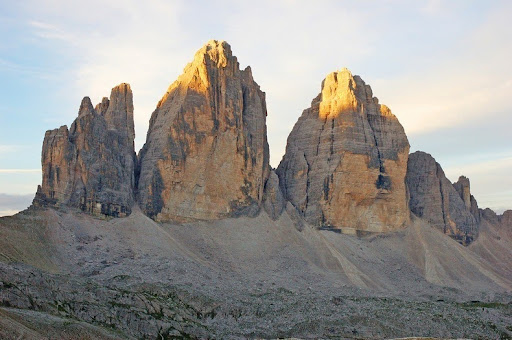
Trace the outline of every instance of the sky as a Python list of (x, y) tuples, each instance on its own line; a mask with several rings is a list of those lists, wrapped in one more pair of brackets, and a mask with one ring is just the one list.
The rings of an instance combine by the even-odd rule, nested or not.
[(440, 163), (449, 179), (455, 182), (460, 174), (471, 178), (471, 190), (482, 208), (489, 207), (498, 212), (512, 208), (512, 103), (510, 99), (512, 90), (512, 1), (451, 0), (309, 1), (280, 0), (242, 1), (172, 1), (158, 0), (86, 1), (52, 0), (16, 1), (0, 0), (0, 216), (14, 213), (29, 205), (41, 178), (40, 154), (45, 131), (73, 123), (83, 96), (89, 96), (94, 104), (110, 94), (111, 87), (123, 82), (129, 82), (134, 93), (136, 149), (140, 149), (145, 141), (150, 116), (158, 101), (201, 46), (211, 39), (227, 40), (242, 67), (251, 66), (254, 78), (266, 93), (268, 114), (267, 121), (272, 166), (277, 167), (285, 149), (286, 139), (298, 117), (320, 90), (321, 82), (328, 73), (346, 67), (369, 83), (380, 102), (389, 106), (405, 128), (413, 151), (420, 150), (430, 153)]

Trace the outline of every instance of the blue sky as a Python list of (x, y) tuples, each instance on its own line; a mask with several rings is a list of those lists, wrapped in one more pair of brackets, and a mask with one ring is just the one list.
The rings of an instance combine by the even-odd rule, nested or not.
[(470, 178), (473, 192), (481, 207), (490, 207), (499, 211), (512, 207), (512, 145), (510, 130), (512, 123), (512, 23), (512, 3), (508, 1), (398, 1), (227, 1), (59, 1), (0, 1), (0, 195), (0, 215), (22, 210), (19, 194), (28, 203), (40, 180), (40, 152), (45, 130), (71, 124), (75, 117), (82, 97), (88, 95), (95, 103), (108, 96), (112, 87), (122, 82), (130, 83), (134, 93), (137, 150), (144, 142), (150, 115), (169, 84), (174, 81), (199, 48), (211, 38), (229, 41), (242, 66), (251, 65), (255, 79), (267, 94), (269, 139), (272, 165), (276, 167), (284, 151), (287, 136), (301, 113), (318, 93), (322, 79), (330, 72), (346, 67), (369, 83), (381, 103), (388, 105), (405, 127), (413, 150), (430, 152), (442, 166), (450, 180), (455, 181), (462, 173)]

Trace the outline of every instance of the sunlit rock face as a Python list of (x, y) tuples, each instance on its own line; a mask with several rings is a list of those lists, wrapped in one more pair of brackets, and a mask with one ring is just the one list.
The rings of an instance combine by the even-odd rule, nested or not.
[(215, 219), (244, 214), (252, 215), (259, 211), (262, 202), (264, 185), (269, 174), (269, 154), (266, 130), (266, 108), (265, 95), (253, 79), (250, 67), (240, 71), (237, 58), (233, 56), (229, 45), (222, 41), (210, 41), (196, 53), (193, 61), (187, 65), (183, 73), (169, 88), (152, 114), (146, 143), (140, 153), (140, 175), (138, 187), (141, 208), (149, 216), (160, 221), (186, 221), (198, 219)]
[(315, 225), (333, 227), (348, 231), (358, 230), (376, 232), (392, 231), (403, 227), (410, 221), (405, 182), (409, 145), (404, 129), (388, 107), (379, 104), (377, 98), (373, 97), (371, 88), (358, 76), (353, 76), (346, 68), (340, 71), (329, 74), (323, 82), (321, 93), (312, 101), (311, 108), (305, 109), (288, 138), (286, 153), (277, 170), (284, 196), (302, 213), (306, 220)]
[(123, 216), (130, 214), (134, 201), (135, 167), (133, 105), (133, 96), (129, 84), (122, 84), (112, 89), (110, 99), (105, 98), (94, 108), (89, 98), (85, 97), (82, 101), (78, 115), (68, 131), (67, 126), (62, 126), (58, 129), (46, 131), (42, 152), (42, 184), (39, 188), (34, 201), (34, 205), (64, 205), (79, 208), (94, 215)]
[(409, 156), (407, 176), (407, 183), (410, 196), (409, 204), (412, 212), (418, 216), (426, 220), (432, 225), (464, 244), (468, 244), (477, 237), (480, 214), (476, 201), (470, 193), (469, 179), (461, 177), (454, 185), (447, 179), (441, 167), (430, 154), (418, 151)]

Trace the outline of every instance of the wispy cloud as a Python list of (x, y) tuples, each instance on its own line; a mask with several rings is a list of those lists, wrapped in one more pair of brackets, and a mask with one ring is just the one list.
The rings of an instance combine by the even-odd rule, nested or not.
[(426, 69), (417, 69), (414, 73), (398, 74), (394, 78), (380, 79), (375, 86), (386, 97), (386, 102), (399, 117), (407, 132), (411, 134), (423, 133), (445, 127), (455, 126), (478, 120), (484, 115), (500, 112), (507, 115), (512, 109), (510, 102), (510, 94), (512, 90), (512, 68), (507, 60), (512, 60), (512, 45), (503, 43), (503, 41), (512, 41), (512, 32), (509, 28), (509, 14), (512, 9), (512, 3), (504, 3), (486, 16), (486, 21), (469, 32), (465, 38), (454, 42), (451, 48), (441, 55), (438, 60)]
[(44, 79), (53, 79), (57, 76), (54, 73), (48, 70), (44, 70), (40, 68), (17, 64), (7, 60), (0, 58), (0, 70), (5, 70), (18, 73), (16, 74), (28, 75)]
[(25, 173), (38, 173), (42, 172), (41, 169), (0, 169), (0, 173), (10, 174)]
[(487, 207), (500, 212), (507, 209), (512, 209), (512, 179), (510, 175), (510, 169), (512, 169), (512, 156), (508, 156), (500, 159), (470, 162), (461, 165), (451, 166), (444, 169), (447, 177), (454, 181), (461, 175), (467, 176), (471, 182), (471, 192), (476, 198), (480, 207)]
[(421, 6), (421, 11), (428, 14), (435, 14), (439, 13), (442, 9), (442, 0), (428, 0), (424, 6), (422, 8)]
[(69, 43), (73, 43), (77, 42), (73, 35), (54, 25), (43, 22), (37, 21), (29, 21), (28, 23), (34, 30), (34, 34), (40, 38), (61, 40)]
[[(445, 128), (467, 127), (473, 136), (467, 136), (459, 131), (456, 139), (471, 138), (471, 143), (461, 143), (457, 155), (459, 160), (476, 153), (473, 140), (486, 138), (476, 127), (488, 116), (497, 121), (506, 122), (503, 117), (512, 111), (510, 96), (512, 89), (512, 46), (506, 42), (512, 41), (509, 19), (512, 4), (508, 2), (484, 2), (468, 4), (464, 1), (442, 2), (438, 0), (413, 1), (395, 0), (372, 3), (371, 8), (364, 2), (326, 0), (318, 2), (278, 1), (261, 0), (256, 7), (253, 3), (230, 0), (197, 3), (193, 2), (154, 0), (145, 1), (127, 0), (99, 1), (30, 0), (19, 5), (23, 10), (22, 22), (37, 43), (73, 57), (73, 65), (66, 65), (65, 76), (67, 85), (62, 95), (68, 98), (78, 98), (88, 95), (95, 102), (108, 95), (112, 87), (121, 82), (130, 82), (134, 91), (136, 134), (136, 147), (140, 148), (144, 142), (150, 114), (167, 87), (179, 74), (201, 44), (212, 38), (228, 40), (243, 66), (251, 64), (255, 79), (267, 94), (269, 143), (271, 148), (271, 164), (276, 167), (284, 151), (287, 137), (298, 117), (320, 90), (320, 83), (327, 73), (346, 66), (367, 81), (381, 101), (391, 107), (404, 126), (412, 144), (422, 135)], [(0, 59), (0, 68), (19, 69), (21, 73), (41, 71)], [(434, 136), (431, 141), (424, 137), (426, 151), (436, 142)], [(473, 189), (480, 187), (479, 179), (472, 177)], [(476, 15), (473, 7), (479, 6), (486, 8)], [(482, 196), (490, 190), (481, 182), (484, 190), (477, 195)], [(91, 16), (90, 8), (102, 8)], [(69, 113), (70, 118), (76, 116), (74, 111)]]
[(30, 205), (34, 195), (15, 195), (0, 193), (0, 216), (5, 216), (12, 215), (26, 208)]
[(16, 151), (19, 147), (15, 145), (0, 145), (0, 154), (12, 152)]

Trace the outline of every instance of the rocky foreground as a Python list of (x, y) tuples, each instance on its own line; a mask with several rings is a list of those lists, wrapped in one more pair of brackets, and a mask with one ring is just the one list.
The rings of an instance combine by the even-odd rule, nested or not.
[(329, 74), (321, 84), (321, 91), (299, 119), (289, 137), (286, 152), (277, 170), (269, 166), (265, 95), (254, 80), (250, 68), (242, 70), (226, 41), (209, 41), (165, 93), (151, 116), (146, 143), (137, 156), (134, 150), (133, 95), (127, 83), (114, 87), (110, 96), (94, 107), (86, 96), (71, 127), (64, 126), (46, 133), (42, 153), (43, 179), (30, 208), (12, 217), (0, 218), (0, 337), (9, 339), (28, 338), (148, 338), (359, 338), (424, 337), (507, 338), (512, 337), (512, 210), (499, 215), (488, 209), (480, 209), (470, 190), (470, 180), (463, 176), (452, 184), (433, 157), (421, 151), (410, 154), (407, 136), (396, 116), (374, 96), (369, 85), (346, 69)]
[(288, 337), (311, 338), (384, 338), (414, 336), (450, 338), (506, 338), (511, 335), (512, 313), (512, 269), (505, 263), (510, 263), (511, 233), (486, 223), (479, 238), (470, 247), (465, 247), (416, 218), (408, 228), (394, 233), (360, 237), (319, 230), (308, 224), (300, 232), (286, 212), (275, 222), (264, 212), (254, 218), (245, 217), (189, 224), (159, 224), (135, 210), (128, 218), (102, 220), (80, 213), (48, 209), (0, 219), (1, 248), (0, 276), (1, 328), (6, 339), (35, 338), (51, 335), (66, 338), (65, 334), (86, 334), (91, 338), (269, 338)]

